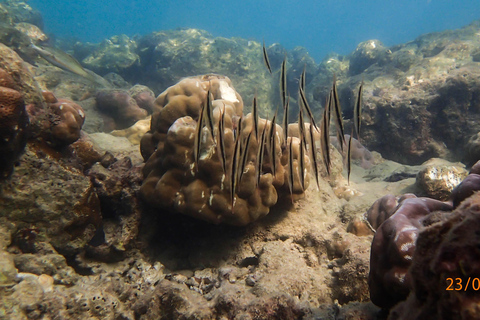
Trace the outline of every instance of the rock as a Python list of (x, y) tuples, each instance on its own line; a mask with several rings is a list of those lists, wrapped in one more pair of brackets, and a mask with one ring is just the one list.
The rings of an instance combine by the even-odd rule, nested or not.
[(147, 116), (147, 111), (139, 107), (136, 102), (127, 91), (117, 89), (113, 90), (103, 90), (97, 93), (96, 98), (96, 108), (106, 115), (105, 116), (112, 118), (114, 122), (109, 131), (116, 129), (122, 129), (131, 126), (137, 121), (143, 119)]
[(427, 166), (419, 172), (416, 179), (416, 184), (420, 189), (424, 195), (435, 199), (444, 201), (448, 199), (453, 189), (467, 176), (468, 172), (463, 167), (463, 165), (443, 164), (439, 163), (438, 159), (433, 159), (423, 165)]
[(147, 118), (138, 121), (133, 125), (125, 129), (119, 130), (113, 130), (110, 134), (114, 136), (121, 137), (126, 137), (131, 143), (135, 145), (139, 145), (142, 137), (150, 130), (151, 118), (149, 115)]
[(391, 51), (385, 47), (379, 40), (369, 40), (359, 44), (355, 50), (351, 55), (350, 60), (349, 71), (349, 75), (352, 76), (359, 74), (369, 67), (374, 64), (382, 65), (390, 59)]
[(89, 179), (76, 169), (58, 161), (55, 154), (48, 154), (36, 145), (28, 145), (25, 153), (11, 178), (0, 185), (0, 217), (12, 222), (18, 230), (29, 228), (33, 225), (41, 237), (48, 240), (57, 250), (63, 253), (73, 254), (78, 252), (93, 236), (94, 231), (101, 221), (100, 204)]
[[(367, 280), (369, 271), (369, 249), (363, 244), (358, 244), (358, 242), (353, 244), (343, 251), (342, 257), (334, 261), (333, 273), (332, 274), (334, 277), (331, 285), (332, 291), (332, 298), (337, 300), (341, 305), (353, 301), (364, 302), (369, 301), (368, 284)], [(364, 242), (369, 242), (369, 240), (364, 240)]]
[(44, 42), (48, 41), (48, 37), (38, 26), (25, 22), (15, 23), (15, 28), (26, 35), (31, 39), (33, 43)]
[[(72, 285), (77, 281), (78, 277), (72, 267), (68, 266), (65, 257), (56, 253), (50, 253), (41, 255), (28, 253), (26, 254), (20, 254), (15, 256), (14, 259), (15, 265), (19, 272), (30, 273), (45, 277), (48, 276), (52, 277), (52, 285), (54, 280), (57, 284)], [(51, 281), (47, 279), (46, 282), (48, 283)]]
[[(478, 131), (475, 125), (480, 119), (480, 103), (476, 97), (479, 92), (480, 67), (477, 62), (472, 62), (472, 55), (480, 46), (476, 34), (480, 29), (477, 21), (464, 28), (421, 36), (414, 41), (388, 48), (380, 47), (373, 41), (368, 41), (361, 44), (361, 48), (337, 63), (344, 62), (350, 63), (350, 71), (358, 75), (347, 78), (346, 73), (336, 72), (339, 96), (346, 119), (353, 119), (353, 102), (360, 82), (364, 79), (363, 100), (362, 142), (367, 148), (381, 153), (383, 157), (411, 165), (419, 164), (433, 157), (447, 157), (455, 161), (466, 159), (470, 164), (474, 163), (475, 146), (474, 137)], [(313, 92), (311, 105), (323, 105), (328, 94), (332, 77), (323, 74), (315, 77), (308, 88)], [(371, 55), (364, 53), (369, 42), (372, 49)], [(471, 146), (467, 146), (467, 141), (472, 138)]]
[(480, 132), (471, 136), (468, 140), (465, 147), (466, 150), (465, 155), (465, 161), (466, 161), (468, 165), (472, 165), (477, 162), (480, 158)]
[(9, 254), (9, 253), (4, 251), (0, 251), (0, 285), (1, 287), (5, 286), (9, 286), (14, 284), (16, 276), (17, 276), (17, 269), (15, 268), (14, 259), (13, 255)]
[(155, 99), (155, 95), (154, 92), (147, 87), (139, 84), (136, 85), (129, 89), (129, 93), (133, 99), (137, 102), (137, 105), (141, 108), (146, 110), (150, 113), (152, 113)]
[(121, 73), (129, 69), (137, 68), (140, 62), (140, 57), (136, 54), (137, 45), (136, 41), (132, 40), (127, 35), (117, 35), (103, 41), (98, 45), (94, 49), (91, 53), (82, 60), (82, 63), (88, 68), (99, 74), (104, 75), (110, 72)]

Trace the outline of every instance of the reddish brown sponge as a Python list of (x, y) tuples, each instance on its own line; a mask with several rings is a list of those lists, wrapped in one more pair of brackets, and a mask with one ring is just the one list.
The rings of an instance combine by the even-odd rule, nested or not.
[(407, 272), (411, 264), (413, 255), (415, 251), (415, 244), (419, 231), (422, 226), (422, 219), (435, 210), (449, 211), (453, 208), (450, 204), (428, 198), (414, 198), (410, 197), (400, 201), (393, 214), (381, 224), (376, 233), (372, 242), (370, 264), (370, 271), (368, 281), (371, 299), (374, 304), (383, 308), (390, 308), (407, 297), (412, 287), (411, 277)]
[(80, 138), (80, 134), (85, 118), (85, 114), (82, 108), (78, 104), (66, 99), (58, 99), (57, 102), (49, 104), (49, 107), (54, 115), (54, 119), (50, 130), (51, 134), (51, 141), (54, 146), (66, 146), (76, 141)]
[[(231, 167), (234, 151), (235, 140), (234, 133), (243, 110), (243, 101), (227, 77), (216, 75), (205, 75), (184, 79), (161, 94), (155, 101), (150, 131), (141, 139), (141, 150), (146, 162), (143, 172), (145, 179), (141, 188), (141, 194), (146, 202), (161, 212), (169, 211), (187, 215), (214, 223), (224, 223), (234, 225), (245, 225), (266, 215), (278, 199), (278, 194), (290, 193), (287, 184), (287, 170), (288, 158), (286, 148), (281, 148), (284, 140), (280, 126), (276, 126), (275, 146), (276, 162), (276, 175), (272, 174), (269, 152), (265, 151), (265, 157), (260, 170), (260, 180), (257, 186), (256, 174), (257, 154), (260, 144), (253, 130), (253, 118), (251, 114), (243, 117), (240, 137), (243, 147), (251, 134), (249, 153), (245, 157), (245, 168), (243, 176), (237, 183), (232, 203)], [(212, 116), (213, 134), (218, 140), (219, 120), (222, 109), (225, 113), (225, 127), (224, 134), (226, 162), (226, 172), (224, 172), (220, 158), (219, 148), (215, 143), (208, 125), (203, 126), (200, 133), (199, 163), (194, 162), (195, 136), (197, 132), (197, 122), (201, 108), (205, 104), (208, 90), (212, 95)], [(294, 198), (303, 194), (299, 179), (299, 138), (289, 136), (288, 145), (292, 143), (293, 191)], [(261, 133), (265, 127), (267, 133), (271, 127), (271, 122), (264, 119), (259, 119), (258, 128)], [(309, 157), (305, 156), (304, 168), (309, 168)], [(308, 175), (305, 180), (308, 187)]]
[[(0, 179), (8, 177), (12, 172), (14, 163), (23, 150), (26, 144), (28, 122), (29, 124), (28, 116), (26, 112), (23, 98), (21, 93), (11, 88), (0, 86), (0, 173)], [(4, 70), (0, 69), (0, 84), (13, 86), (13, 80)]]

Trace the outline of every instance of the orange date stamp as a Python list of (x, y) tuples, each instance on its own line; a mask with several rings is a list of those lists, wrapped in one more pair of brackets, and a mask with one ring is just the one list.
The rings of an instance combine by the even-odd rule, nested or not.
[(446, 278), (447, 284), (446, 291), (467, 291), (469, 287), (470, 288), (471, 288), (475, 291), (476, 291), (480, 290), (480, 278), (476, 278), (468, 277), (467, 279), (457, 278)]

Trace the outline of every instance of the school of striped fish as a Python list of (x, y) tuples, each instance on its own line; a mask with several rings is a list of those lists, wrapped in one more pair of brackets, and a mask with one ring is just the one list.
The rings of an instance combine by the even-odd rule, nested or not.
[[(233, 212), (237, 187), (241, 180), (247, 165), (253, 140), (257, 141), (257, 147), (255, 161), (255, 175), (256, 187), (260, 183), (264, 162), (264, 155), (268, 155), (270, 171), (275, 178), (276, 173), (277, 159), (276, 144), (278, 107), (270, 121), (266, 121), (260, 133), (259, 126), (258, 103), (256, 93), (253, 99), (251, 114), (253, 121), (253, 127), (248, 135), (242, 135), (242, 126), (245, 116), (239, 118), (234, 134), (234, 146), (230, 166), (227, 166), (227, 157), (225, 145), (225, 106), (220, 111), (217, 130), (215, 130), (212, 112), (212, 96), (209, 89), (206, 98), (201, 108), (198, 119), (194, 142), (194, 162), (197, 169), (200, 154), (203, 128), (206, 126), (209, 130), (225, 175), (228, 179), (230, 198)], [(347, 148), (346, 153), (347, 178), (350, 183), (352, 137), (354, 132), (358, 140), (360, 135), (362, 99), (363, 80), (359, 87), (354, 110), (353, 128), (348, 143), (346, 142), (342, 111), (338, 94), (335, 75), (325, 106), (319, 127), (306, 97), (305, 91), (306, 77), (306, 67), (299, 77), (298, 98), (299, 109), (298, 120), (299, 146), (299, 170), (298, 175), (302, 191), (306, 190), (305, 177), (305, 155), (310, 157), (311, 169), (318, 188), (320, 176), (317, 149), (318, 143), (316, 137), (320, 137), (320, 146), (322, 161), (328, 177), (331, 173), (330, 132), (330, 120), (333, 113), (337, 136), (342, 152)], [(294, 169), (293, 162), (293, 147), (292, 138), (289, 139), (289, 110), (290, 98), (287, 86), (287, 59), (286, 54), (280, 66), (279, 79), (281, 100), (283, 113), (282, 131), (283, 136), (281, 149), (288, 151), (287, 177), (289, 190), (293, 200)], [(273, 75), (272, 69), (265, 44), (263, 41), (263, 59), (268, 72)], [(309, 123), (308, 131), (305, 125), (305, 116), (308, 117)]]

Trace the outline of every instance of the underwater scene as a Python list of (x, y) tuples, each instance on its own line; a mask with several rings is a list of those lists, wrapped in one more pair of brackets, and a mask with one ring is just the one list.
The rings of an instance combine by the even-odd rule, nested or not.
[(97, 319), (101, 320), (194, 319), (250, 320), (271, 319), (345, 320), (480, 319), (480, 69), (480, 4), (479, 0), (365, 1), (336, 0), (276, 1), (107, 1), (0, 0), (0, 319)]

